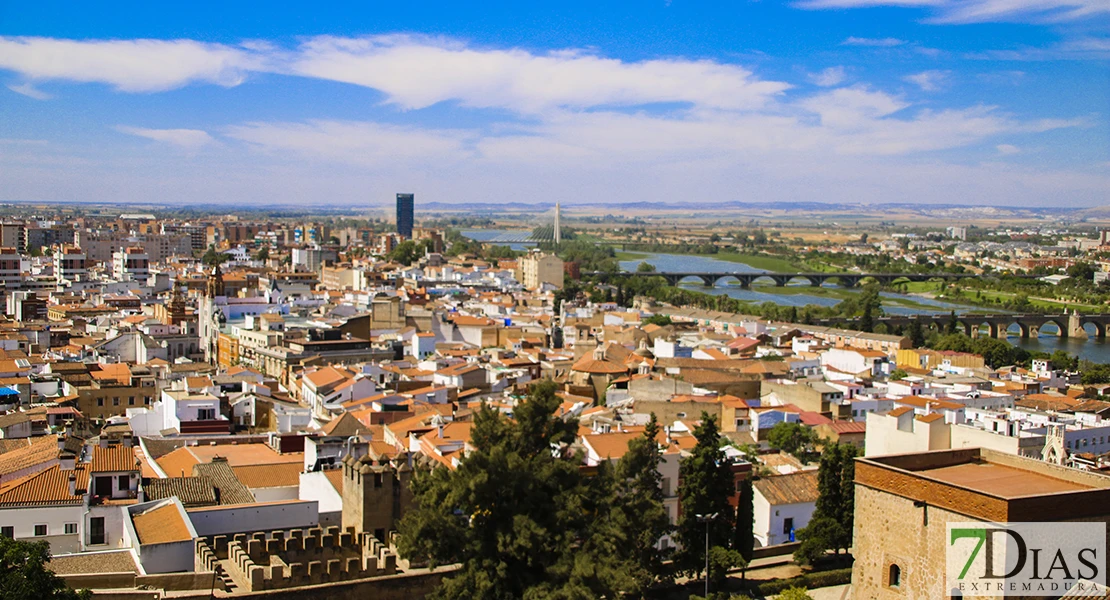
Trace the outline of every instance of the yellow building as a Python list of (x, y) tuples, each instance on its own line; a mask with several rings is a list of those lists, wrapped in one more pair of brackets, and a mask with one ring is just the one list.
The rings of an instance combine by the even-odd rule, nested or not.
[(519, 261), (519, 266), (521, 277), (520, 281), (526, 289), (533, 290), (539, 289), (543, 284), (549, 284), (561, 289), (564, 285), (564, 262), (559, 257), (552, 254), (536, 253), (531, 253)]

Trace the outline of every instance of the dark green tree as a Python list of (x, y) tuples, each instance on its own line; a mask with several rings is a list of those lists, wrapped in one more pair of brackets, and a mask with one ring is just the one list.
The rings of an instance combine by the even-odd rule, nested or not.
[(639, 263), (636, 270), (639, 273), (652, 273), (656, 271), (656, 267), (653, 265), (645, 261)]
[(416, 242), (410, 240), (406, 240), (394, 247), (386, 256), (387, 260), (409, 266), (419, 258), (422, 254), (421, 249)]
[(806, 462), (810, 460), (813, 445), (816, 441), (816, 435), (813, 430), (800, 423), (782, 422), (772, 427), (768, 435), (767, 440), (771, 447), (784, 451)]
[(35, 542), (22, 541), (0, 536), (0, 596), (6, 600), (89, 600), (92, 596), (89, 590), (76, 591), (69, 588), (64, 580), (51, 571), (46, 566), (50, 559), (49, 544), (43, 541)]
[(947, 322), (945, 329), (945, 333), (950, 335), (958, 333), (959, 329), (959, 323), (956, 316), (955, 312), (951, 310), (948, 322)]
[(910, 324), (906, 335), (910, 338), (912, 347), (917, 348), (923, 347), (926, 343), (926, 339), (922, 325), (920, 321), (916, 319), (913, 319)]
[(754, 492), (752, 479), (748, 478), (742, 482), (739, 492), (735, 521), (735, 532), (733, 542), (733, 549), (739, 553), (746, 563), (750, 563), (754, 553)]
[(827, 550), (848, 549), (851, 545), (854, 523), (854, 459), (858, 454), (857, 448), (849, 444), (827, 444), (822, 454), (818, 474), (818, 489), (819, 493), (814, 512), (808, 525), (798, 532), (797, 536), (801, 543), (795, 554), (795, 559), (802, 564), (810, 564), (823, 556)]
[[(695, 574), (704, 571), (707, 526), (710, 548), (730, 549), (734, 532), (734, 512), (728, 500), (735, 493), (731, 466), (721, 447), (719, 429), (715, 418), (703, 412), (701, 416), (701, 423), (695, 430), (696, 444), (690, 455), (680, 463), (680, 479), (679, 494), (681, 513), (677, 526), (677, 536), (682, 548), (676, 556), (677, 565), (688, 573)], [(716, 515), (709, 523), (700, 522), (697, 515)], [(729, 561), (719, 560), (721, 564)]]
[(626, 593), (642, 595), (656, 580), (663, 571), (663, 554), (657, 547), (658, 540), (672, 530), (664, 500), (662, 476), (658, 468), (663, 458), (662, 451), (657, 440), (661, 430), (653, 412), (643, 434), (629, 442), (628, 449), (617, 464), (617, 475), (619, 494), (616, 508), (620, 525), (627, 532), (628, 538), (620, 550), (621, 554), (628, 557), (628, 563), (635, 568), (630, 574), (635, 582), (635, 588), (625, 590)]
[(575, 598), (616, 597), (624, 590), (635, 589), (634, 566), (627, 561), (629, 541), (622, 526), (621, 514), (615, 508), (617, 481), (607, 462), (591, 478), (581, 474), (581, 456), (567, 450), (576, 437), (577, 422), (554, 417), (561, 400), (555, 394), (555, 385), (548, 381), (535, 384), (527, 401), (518, 406), (512, 421), (485, 405), (475, 415), (470, 442), (472, 449), (454, 470), (440, 468), (418, 472), (413, 482), (414, 508), (401, 520), (399, 549), (403, 557), (427, 559), (431, 565), (461, 563), (461, 568), (442, 581), (435, 598)]

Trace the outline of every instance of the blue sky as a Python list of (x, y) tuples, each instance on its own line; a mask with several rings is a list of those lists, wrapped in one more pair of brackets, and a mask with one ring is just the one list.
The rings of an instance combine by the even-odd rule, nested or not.
[(1010, 206), (1106, 205), (1110, 190), (1110, 5), (1106, 0), (816, 0), (707, 3), (673, 0), (630, 3), (555, 3), (363, 2), (321, 7), (298, 3), (116, 3), (107, 8), (86, 3), (0, 3), (0, 200), (270, 204), (386, 204), (396, 191), (413, 191), (422, 202), (685, 202), (695, 209), (718, 201), (786, 201), (959, 203)]

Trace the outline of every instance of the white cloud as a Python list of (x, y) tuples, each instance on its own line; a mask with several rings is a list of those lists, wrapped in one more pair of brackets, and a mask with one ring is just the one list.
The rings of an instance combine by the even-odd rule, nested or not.
[(52, 98), (53, 96), (36, 88), (30, 83), (24, 83), (19, 85), (13, 84), (7, 86), (9, 90), (28, 97), (38, 100), (47, 100)]
[(949, 71), (939, 70), (929, 70), (905, 76), (903, 80), (918, 86), (922, 90), (928, 92), (936, 91), (942, 88), (947, 82), (951, 74)]
[(1000, 144), (995, 147), (999, 154), (1004, 155), (1011, 155), (1015, 154), (1020, 153), (1021, 149), (1016, 146), (1009, 144)]
[(745, 67), (706, 60), (666, 59), (631, 62), (597, 56), (576, 50), (538, 54), (518, 49), (475, 49), (457, 41), (409, 36), (378, 36), (365, 38), (317, 37), (302, 43), (288, 69), (294, 74), (355, 84), (382, 91), (390, 102), (406, 109), (416, 109), (451, 100), (470, 107), (501, 108), (530, 113), (561, 107), (629, 106), (677, 102), (717, 108), (744, 109), (760, 108), (790, 87), (787, 83), (761, 80)]
[(894, 47), (906, 44), (907, 42), (903, 40), (891, 37), (883, 38), (870, 38), (856, 37), (852, 36), (845, 39), (840, 45), (853, 46), (878, 47)]
[(799, 0), (794, 6), (806, 9), (831, 9), (885, 7), (910, 7), (931, 9), (933, 16), (930, 22), (957, 24), (991, 22), (1059, 22), (1098, 18), (1110, 13), (1110, 4), (1104, 0)]
[(277, 123), (255, 122), (229, 127), (225, 132), (228, 137), (245, 142), (262, 151), (285, 153), (292, 152), (317, 159), (372, 166), (420, 163), (425, 164), (439, 164), (465, 157), (469, 151), (466, 144), (475, 134), (466, 130), (433, 130), (365, 122), (315, 120), (304, 123)]
[(152, 129), (119, 125), (114, 128), (121, 133), (133, 135), (169, 144), (190, 150), (195, 150), (215, 141), (206, 131), (190, 129)]
[(827, 68), (818, 73), (808, 75), (808, 79), (816, 85), (823, 87), (832, 87), (840, 84), (846, 80), (847, 76), (845, 69), (841, 66)]
[(0, 68), (17, 72), (30, 80), (61, 80), (103, 83), (125, 92), (152, 92), (178, 88), (193, 82), (211, 83), (229, 87), (240, 84), (248, 71), (263, 67), (258, 59), (243, 49), (217, 44), (210, 44), (189, 40), (101, 40), (81, 41), (34, 37), (0, 37)]

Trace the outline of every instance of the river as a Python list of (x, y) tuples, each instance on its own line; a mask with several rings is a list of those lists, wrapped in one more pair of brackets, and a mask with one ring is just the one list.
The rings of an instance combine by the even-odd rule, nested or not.
[[(788, 283), (788, 290), (774, 287), (769, 278), (766, 285), (755, 284), (750, 290), (740, 287), (738, 283), (729, 284), (725, 282), (706, 287), (699, 282), (684, 282), (680, 284), (683, 288), (711, 294), (720, 294), (757, 304), (767, 302), (788, 306), (801, 306), (812, 304), (823, 306), (834, 306), (842, 300), (834, 295), (859, 291), (841, 288), (833, 292), (834, 284), (827, 284), (820, 289), (831, 289), (827, 296), (813, 289), (806, 281)], [(720, 260), (709, 256), (644, 253), (642, 258), (620, 261), (620, 267), (626, 271), (634, 271), (642, 261), (652, 264), (658, 272), (694, 272), (749, 273), (766, 271), (743, 263)], [(1052, 326), (1046, 326), (1038, 338), (1021, 339), (1015, 330), (1007, 341), (1031, 351), (1053, 352), (1058, 349), (1094, 362), (1110, 362), (1110, 343), (1106, 340), (1098, 340), (1093, 335), (1088, 339), (1058, 338)], [(950, 303), (924, 297), (882, 292), (884, 312), (893, 315), (963, 313), (985, 310), (980, 307)]]

